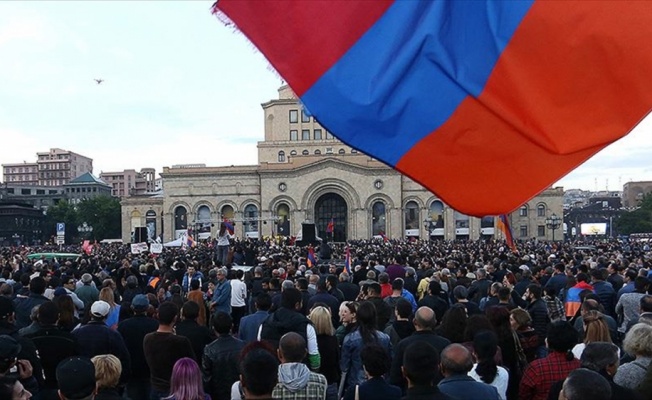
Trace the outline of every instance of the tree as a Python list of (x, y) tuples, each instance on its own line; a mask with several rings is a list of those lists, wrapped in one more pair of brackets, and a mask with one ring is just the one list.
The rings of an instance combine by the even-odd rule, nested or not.
[(76, 208), (65, 200), (61, 200), (54, 205), (48, 208), (45, 221), (44, 234), (48, 241), (53, 237), (56, 236), (56, 224), (61, 222), (65, 223), (65, 234), (66, 242), (71, 243), (77, 236), (78, 216)]
[(618, 231), (622, 234), (641, 233), (652, 232), (652, 194), (646, 194), (641, 201), (639, 208), (633, 211), (622, 213), (616, 224)]
[(109, 238), (117, 238), (121, 237), (121, 208), (119, 199), (107, 196), (99, 196), (94, 198), (82, 200), (77, 206), (78, 215), (80, 224), (84, 222), (93, 227), (93, 231), (85, 235), (86, 238), (100, 240)]

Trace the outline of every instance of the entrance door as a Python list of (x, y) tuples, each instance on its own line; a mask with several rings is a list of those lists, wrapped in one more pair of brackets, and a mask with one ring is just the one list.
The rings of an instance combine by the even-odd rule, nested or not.
[[(347, 232), (348, 208), (345, 200), (340, 195), (333, 193), (327, 193), (319, 198), (316, 203), (315, 210), (315, 221), (319, 237), (327, 241), (344, 242), (347, 240)], [(332, 229), (328, 228), (332, 221)]]

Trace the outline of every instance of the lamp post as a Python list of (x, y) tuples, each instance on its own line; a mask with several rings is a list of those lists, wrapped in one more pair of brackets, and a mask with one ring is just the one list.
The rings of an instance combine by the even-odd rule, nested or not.
[(85, 239), (86, 237), (86, 235), (92, 233), (93, 229), (94, 228), (86, 223), (88, 222), (83, 222), (82, 225), (78, 226), (77, 228), (78, 232), (82, 233), (82, 235)]
[(545, 221), (546, 225), (547, 228), (552, 230), (552, 240), (554, 243), (555, 239), (555, 230), (559, 228), (561, 224), (562, 219), (560, 217), (553, 213), (551, 216), (547, 217)]

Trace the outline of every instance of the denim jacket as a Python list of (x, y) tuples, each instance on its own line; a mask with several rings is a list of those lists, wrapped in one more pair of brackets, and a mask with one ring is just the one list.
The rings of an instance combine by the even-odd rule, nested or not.
[[(365, 380), (365, 376), (361, 359), (361, 352), (364, 345), (360, 332), (357, 329), (345, 336), (342, 346), (340, 365), (342, 373), (347, 372), (346, 385), (347, 390), (353, 388), (357, 385), (362, 384)], [(377, 342), (386, 349), (390, 357), (392, 356), (392, 349), (389, 335), (376, 330)]]

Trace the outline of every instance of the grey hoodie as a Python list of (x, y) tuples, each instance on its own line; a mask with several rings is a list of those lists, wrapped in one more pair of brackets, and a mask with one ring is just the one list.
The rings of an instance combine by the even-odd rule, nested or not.
[(278, 373), (278, 382), (290, 391), (295, 392), (306, 388), (308, 384), (310, 376), (310, 371), (306, 365), (302, 363), (284, 363), (279, 366)]

